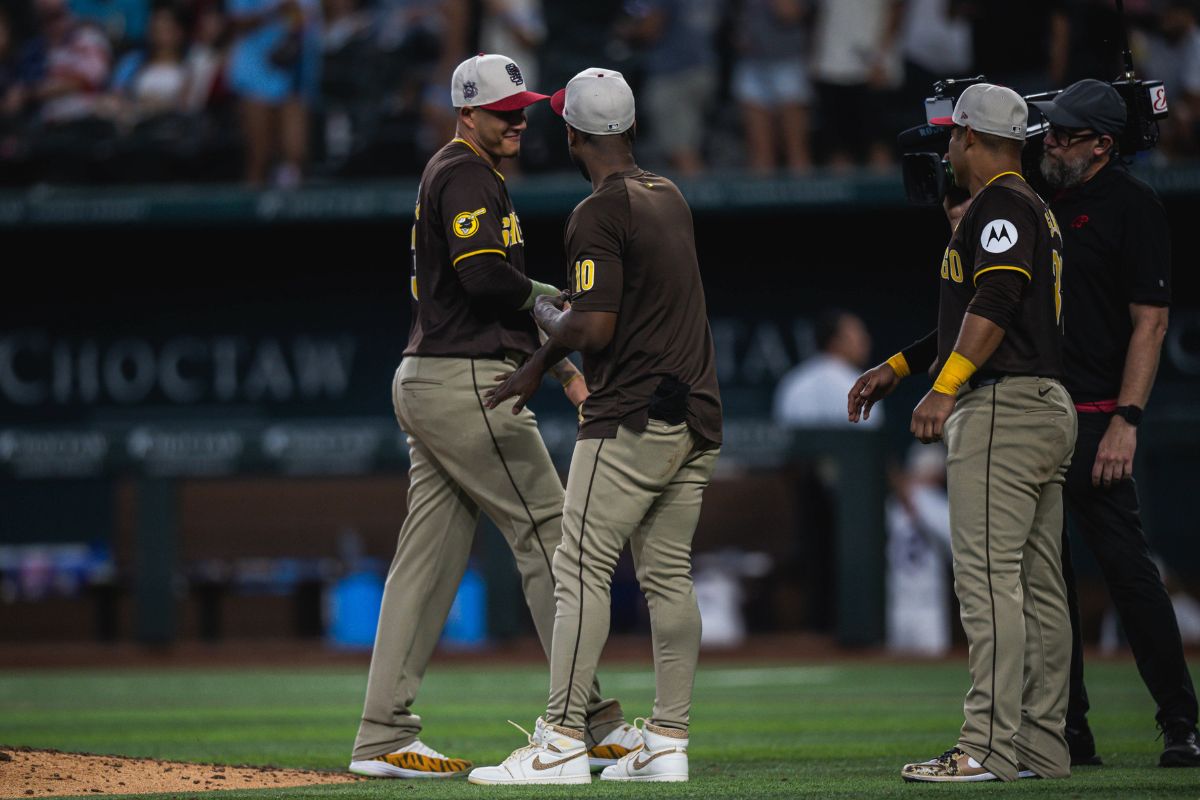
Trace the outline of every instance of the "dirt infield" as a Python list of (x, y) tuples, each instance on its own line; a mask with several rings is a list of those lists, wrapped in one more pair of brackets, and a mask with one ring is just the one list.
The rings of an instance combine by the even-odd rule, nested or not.
[(124, 794), (215, 791), (225, 789), (260, 789), (354, 782), (363, 779), (349, 774), (268, 767), (241, 767), (71, 753), (0, 745), (0, 798), (21, 798), (43, 796)]

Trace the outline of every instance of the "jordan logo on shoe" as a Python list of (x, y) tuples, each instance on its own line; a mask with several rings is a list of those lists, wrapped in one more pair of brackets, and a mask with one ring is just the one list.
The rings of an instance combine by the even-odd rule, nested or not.
[(540, 754), (536, 756), (532, 762), (532, 767), (536, 770), (545, 770), (560, 766), (581, 756), (586, 755), (586, 748), (582, 748), (577, 752), (562, 759), (547, 763), (542, 762), (540, 758)]
[(639, 770), (644, 768), (659, 757), (677, 752), (674, 748), (669, 750), (662, 750), (652, 755), (644, 761), (641, 761), (640, 754), (635, 756), (633, 763), (634, 769)]

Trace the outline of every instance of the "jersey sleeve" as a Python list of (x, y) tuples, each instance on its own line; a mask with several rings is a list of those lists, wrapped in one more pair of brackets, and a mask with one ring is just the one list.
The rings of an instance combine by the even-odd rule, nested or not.
[(1022, 294), (1029, 281), (1016, 271), (1008, 270), (994, 270), (982, 276), (977, 286), (975, 294), (967, 308), (967, 312), (987, 319), (1007, 331), (1020, 305)]
[(1032, 280), (1034, 267), (1034, 253), (1037, 237), (1037, 215), (1028, 200), (1016, 192), (1002, 186), (982, 194), (970, 210), (972, 217), (972, 230), (968, 236), (973, 252), (972, 283), (977, 287), (982, 276), (1000, 271), (1010, 271), (1021, 274), (1028, 280)]
[(460, 268), (470, 259), (477, 256), (497, 256), (507, 259), (507, 245), (505, 241), (503, 224), (508, 212), (498, 184), (499, 179), (482, 163), (477, 165), (469, 162), (458, 166), (451, 171), (438, 194), (438, 212), (440, 223), (444, 227), (450, 262), (453, 267)]
[(567, 287), (574, 296), (571, 301), (572, 307), (582, 311), (619, 312), (621, 304), (624, 284), (622, 253), (628, 217), (628, 205), (624, 195), (615, 193), (595, 196), (576, 210), (571, 231), (567, 243), (568, 266)]
[(1122, 253), (1123, 278), (1130, 303), (1161, 306), (1169, 306), (1171, 298), (1170, 274), (1171, 266), (1170, 237), (1165, 209), (1154, 195), (1147, 191), (1138, 194), (1126, 209)]

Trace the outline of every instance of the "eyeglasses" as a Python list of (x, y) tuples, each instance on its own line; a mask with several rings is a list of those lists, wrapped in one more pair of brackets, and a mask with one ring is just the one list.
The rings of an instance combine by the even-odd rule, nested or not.
[(1092, 138), (1098, 138), (1102, 135), (1092, 131), (1066, 128), (1051, 123), (1048, 127), (1047, 134), (1047, 139), (1053, 138), (1057, 145), (1065, 149), (1071, 147), (1078, 142), (1085, 141)]

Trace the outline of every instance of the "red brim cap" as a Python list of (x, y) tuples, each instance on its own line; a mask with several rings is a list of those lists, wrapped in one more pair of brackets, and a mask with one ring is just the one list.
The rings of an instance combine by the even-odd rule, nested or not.
[(944, 126), (951, 127), (956, 125), (956, 124), (951, 116), (944, 117), (937, 117), (929, 119), (929, 124), (936, 126)]
[(492, 103), (480, 106), (483, 109), (494, 111), (511, 111), (525, 108), (543, 100), (549, 99), (549, 96), (527, 91), (523, 91)]
[(552, 96), (550, 102), (551, 109), (558, 115), (562, 117), (565, 106), (566, 89), (564, 88), (555, 92)]

